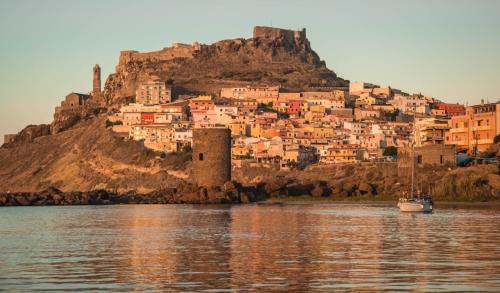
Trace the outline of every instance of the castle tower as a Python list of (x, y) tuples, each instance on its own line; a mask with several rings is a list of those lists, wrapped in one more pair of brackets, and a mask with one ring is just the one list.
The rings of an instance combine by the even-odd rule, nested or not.
[(92, 95), (95, 97), (100, 95), (101, 91), (101, 70), (99, 65), (97, 63), (93, 68), (93, 88)]
[(194, 180), (198, 186), (210, 187), (213, 186), (221, 186), (226, 182), (231, 180), (231, 131), (227, 128), (195, 128), (193, 131), (193, 170)]

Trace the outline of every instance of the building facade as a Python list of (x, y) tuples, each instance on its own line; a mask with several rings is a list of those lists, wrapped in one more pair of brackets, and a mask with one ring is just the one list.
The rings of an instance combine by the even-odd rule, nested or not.
[(165, 104), (171, 102), (171, 89), (167, 86), (166, 82), (160, 81), (159, 79), (155, 79), (150, 81), (144, 82), (139, 84), (136, 91), (136, 103), (148, 105)]
[(455, 116), (451, 117), (450, 124), (450, 128), (446, 138), (446, 144), (452, 145), (456, 145), (458, 151), (465, 151), (471, 154), (476, 154), (484, 151), (490, 147), (493, 144), (495, 136), (500, 135), (500, 102), (495, 103), (481, 104), (467, 107), (465, 115)]

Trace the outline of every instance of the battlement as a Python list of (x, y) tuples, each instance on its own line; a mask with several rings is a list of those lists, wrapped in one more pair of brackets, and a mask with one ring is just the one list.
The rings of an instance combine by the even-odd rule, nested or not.
[(261, 26), (255, 26), (253, 32), (253, 38), (280, 38), (282, 37), (288, 40), (306, 40), (306, 32), (305, 28), (298, 30), (293, 30)]

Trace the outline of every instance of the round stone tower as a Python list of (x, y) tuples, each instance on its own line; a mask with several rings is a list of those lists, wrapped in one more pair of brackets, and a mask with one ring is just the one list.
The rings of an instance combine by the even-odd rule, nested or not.
[(211, 186), (221, 186), (226, 182), (231, 180), (231, 133), (230, 129), (224, 128), (195, 128), (193, 131), (193, 170), (194, 180), (198, 186), (210, 187)]

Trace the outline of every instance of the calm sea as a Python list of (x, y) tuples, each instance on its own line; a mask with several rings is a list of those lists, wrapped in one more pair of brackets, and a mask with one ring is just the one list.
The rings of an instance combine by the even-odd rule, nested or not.
[(500, 291), (500, 209), (442, 208), (431, 214), (402, 214), (395, 206), (362, 204), (320, 204), (256, 205), (233, 206), (149, 205), (41, 207), (12, 207), (0, 208), (0, 291), (133, 291), (187, 291), (191, 292), (252, 291), (351, 291), (355, 292), (394, 291)]

